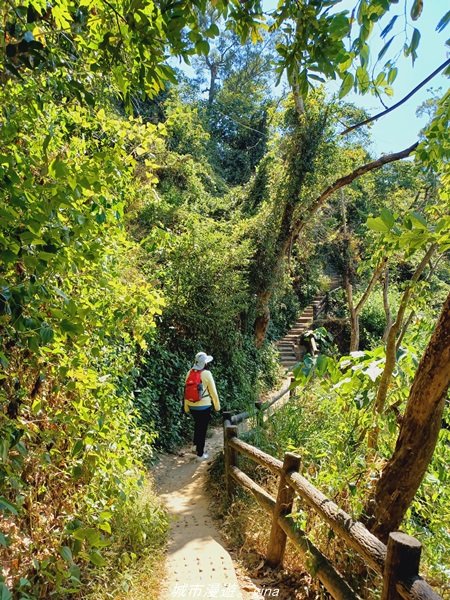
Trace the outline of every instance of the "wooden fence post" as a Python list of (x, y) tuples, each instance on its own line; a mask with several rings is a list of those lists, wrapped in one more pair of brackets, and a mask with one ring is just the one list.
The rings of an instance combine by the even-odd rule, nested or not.
[(255, 406), (256, 412), (255, 414), (256, 418), (256, 424), (258, 427), (262, 427), (263, 423), (263, 411), (261, 410), (262, 406), (262, 404), (261, 400), (259, 400), (255, 402)]
[[(289, 400), (292, 400), (296, 394), (296, 392), (297, 388), (291, 388), (289, 392)], [(290, 387), (294, 384), (296, 379), (295, 378), (293, 375), (291, 375), (290, 380)]]
[(396, 585), (399, 580), (407, 581), (413, 577), (418, 576), (421, 551), (422, 545), (417, 539), (401, 532), (393, 532), (389, 534), (386, 557), (383, 576), (383, 587), (381, 600), (398, 600), (401, 598), (396, 589)]
[(280, 472), (280, 478), (276, 503), (274, 510), (269, 542), (267, 552), (267, 562), (272, 566), (277, 566), (281, 564), (283, 560), (286, 544), (286, 534), (279, 524), (278, 519), (279, 516), (285, 516), (291, 513), (295, 492), (287, 483), (285, 477), (287, 473), (296, 472), (300, 469), (300, 457), (293, 453), (287, 452), (284, 456), (283, 466)]
[(225, 422), (224, 432), (225, 436), (224, 453), (225, 478), (227, 498), (230, 502), (233, 496), (234, 488), (234, 482), (231, 476), (231, 467), (236, 466), (236, 451), (230, 447), (228, 442), (234, 437), (237, 437), (238, 429), (236, 425), (228, 425), (227, 426)]
[(222, 414), (223, 419), (224, 437), (224, 449), (225, 447), (226, 440), (225, 437), (225, 429), (227, 425), (227, 421), (229, 422), (228, 425), (231, 424), (231, 420), (233, 413), (232, 411), (223, 411)]

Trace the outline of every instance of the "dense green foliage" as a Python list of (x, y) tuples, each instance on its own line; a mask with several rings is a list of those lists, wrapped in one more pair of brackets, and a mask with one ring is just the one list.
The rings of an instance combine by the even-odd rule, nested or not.
[[(418, 166), (398, 167), (347, 188), (343, 220), (339, 202), (332, 197), (318, 219), (317, 196), (332, 181), (370, 159), (361, 136), (342, 139), (335, 135), (340, 116), (358, 121), (359, 111), (327, 101), (323, 90), (311, 90), (324, 77), (341, 79), (341, 97), (351, 90), (389, 94), (397, 72), (389, 38), (377, 57), (387, 61), (372, 73), (368, 38), (376, 23), (393, 8), (386, 0), (359, 1), (354, 25), (338, 1), (280, 3), (267, 22), (259, 1), (174, 2), (80, 0), (12, 0), (2, 7), (1, 32), (0, 100), (0, 596), (5, 600), (95, 596), (102, 587), (127, 586), (127, 569), (163, 546), (167, 520), (152, 492), (144, 493), (147, 466), (156, 448), (174, 451), (190, 434), (190, 421), (181, 411), (183, 380), (196, 352), (203, 349), (214, 356), (213, 370), (223, 408), (240, 410), (252, 405), (279, 377), (276, 351), (270, 341), (283, 335), (315, 293), (326, 288), (326, 273), (348, 271), (357, 294), (362, 294), (378, 259), (388, 253), (391, 266), (390, 304), (397, 309), (411, 280), (410, 307), (414, 311), (389, 393), (388, 408), (378, 419), (381, 431), (377, 459), (359, 480), (355, 464), (365, 468), (366, 454), (359, 455), (361, 433), (372, 425), (370, 406), (375, 394), (374, 368), (383, 360), (379, 344), (385, 323), (380, 292), (373, 294), (361, 315), (363, 355), (342, 360), (356, 361), (349, 383), (331, 344), (318, 360), (309, 359), (296, 373), (307, 380), (306, 400), (314, 398), (317, 414), (305, 424), (305, 406), (292, 405), (272, 423), (282, 445), (309, 452), (311, 469), (332, 493), (350, 489), (356, 511), (372, 474), (392, 450), (396, 428), (390, 407), (401, 413), (420, 350), (426, 342), (448, 272), (448, 144), (449, 96), (444, 96), (417, 152)], [(430, 570), (441, 577), (448, 546), (445, 529), (437, 527), (430, 505), (448, 499), (445, 432), (406, 526), (430, 537)], [(435, 245), (440, 262), (426, 280), (412, 281), (427, 245)], [(294, 93), (275, 102), (271, 91), (274, 60), (278, 77), (285, 73)], [(197, 76), (191, 82), (169, 64), (169, 56), (191, 60)], [(420, 36), (416, 27), (403, 52), (414, 60)], [(418, 212), (412, 200), (416, 186), (431, 189)], [(256, 322), (270, 313), (270, 325), (255, 344)], [(413, 0), (409, 12), (413, 21), (419, 19), (423, 3)], [(335, 301), (336, 317), (342, 321), (348, 317), (344, 304)], [(329, 379), (313, 385), (309, 375), (315, 370)], [(380, 35), (383, 40), (396, 24), (395, 13)], [(352, 416), (342, 424), (339, 414)]]
[[(90, 110), (62, 97), (55, 103), (53, 84), (59, 84), (51, 79), (45, 86), (47, 91), (37, 97), (35, 83), (7, 85), (2, 89), (2, 104), (8, 125), (2, 132), (2, 198), (1, 253), (2, 401), (6, 409), (1, 415), (2, 549), (4, 576), (20, 585), (23, 597), (54, 587), (68, 591), (79, 586), (85, 564), (103, 565), (102, 548), (115, 542), (118, 554), (124, 551), (111, 531), (125, 505), (134, 505), (143, 476), (141, 459), (149, 452), (154, 433), (144, 436), (134, 425), (136, 419), (130, 399), (134, 375), (131, 367), (156, 314), (161, 311), (162, 297), (138, 269), (140, 249), (123, 230), (123, 213), (129, 197), (137, 192), (134, 177), (137, 155), (153, 151), (160, 137), (156, 127), (120, 118), (108, 109)], [(151, 518), (157, 532), (164, 524), (155, 512)], [(139, 182), (140, 193), (151, 185), (144, 180)]]

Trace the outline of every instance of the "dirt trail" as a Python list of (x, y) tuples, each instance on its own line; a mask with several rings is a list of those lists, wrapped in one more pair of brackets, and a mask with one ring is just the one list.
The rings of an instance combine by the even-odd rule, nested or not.
[(231, 557), (223, 545), (220, 534), (212, 520), (209, 505), (210, 500), (205, 489), (208, 465), (215, 454), (222, 449), (223, 439), (222, 429), (214, 429), (206, 445), (210, 458), (206, 461), (198, 462), (195, 455), (185, 450), (176, 455), (164, 455), (155, 469), (154, 473), (159, 494), (169, 511), (171, 523), (166, 565), (166, 576), (162, 586), (161, 600), (190, 599), (188, 598), (207, 599), (258, 600), (262, 597), (250, 582), (239, 583)]

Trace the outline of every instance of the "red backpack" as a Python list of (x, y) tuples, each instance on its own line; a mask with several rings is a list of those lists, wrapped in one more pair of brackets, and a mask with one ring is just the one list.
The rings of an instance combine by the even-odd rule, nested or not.
[(185, 386), (184, 397), (187, 401), (194, 403), (200, 401), (202, 397), (204, 392), (203, 387), (200, 370), (191, 369), (186, 380)]

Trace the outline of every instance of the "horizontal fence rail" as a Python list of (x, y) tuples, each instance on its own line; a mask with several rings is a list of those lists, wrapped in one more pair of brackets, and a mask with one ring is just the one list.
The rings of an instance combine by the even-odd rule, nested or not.
[[(226, 488), (228, 497), (231, 501), (236, 486), (240, 486), (253, 495), (258, 504), (271, 515), (271, 529), (266, 558), (269, 565), (278, 566), (283, 562), (287, 538), (291, 539), (295, 546), (305, 558), (311, 572), (336, 600), (360, 600), (358, 595), (332, 563), (308, 538), (306, 534), (296, 526), (291, 514), (295, 496), (319, 516), (347, 546), (352, 548), (363, 560), (366, 565), (383, 577), (381, 600), (443, 600), (419, 574), (421, 545), (418, 540), (400, 532), (394, 532), (389, 535), (387, 546), (367, 530), (363, 524), (354, 519), (316, 488), (298, 472), (300, 468), (300, 456), (287, 452), (282, 461), (239, 439), (237, 425), (253, 415), (242, 413), (234, 416), (230, 413), (224, 413), (224, 448)], [(238, 467), (238, 455), (244, 456), (280, 478), (276, 499)], [(286, 394), (291, 387), (286, 385), (272, 400), (264, 405), (266, 409)]]
[(292, 382), (291, 378), (288, 383), (284, 385), (278, 393), (272, 398), (268, 401), (264, 402), (259, 401), (255, 402), (255, 412), (245, 411), (238, 414), (234, 415), (230, 412), (223, 412), (224, 421), (229, 420), (231, 425), (236, 425), (254, 416), (259, 417), (257, 416), (268, 409), (278, 401), (289, 393), (291, 388)]

